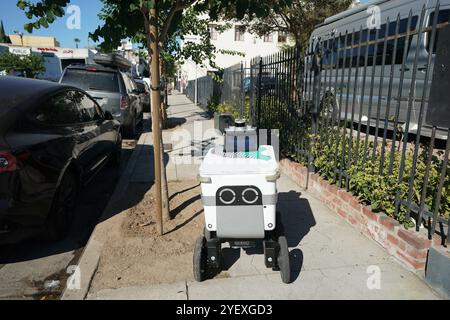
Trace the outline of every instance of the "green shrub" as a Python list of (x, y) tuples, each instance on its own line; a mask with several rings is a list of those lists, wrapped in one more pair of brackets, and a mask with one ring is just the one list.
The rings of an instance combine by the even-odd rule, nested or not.
[[(382, 160), (381, 143), (379, 143), (373, 155), (373, 141), (368, 141), (366, 146), (365, 138), (361, 138), (357, 147), (356, 136), (350, 137), (350, 130), (347, 129), (344, 141), (342, 127), (328, 125), (328, 140), (324, 132), (319, 132), (315, 135), (311, 135), (311, 116), (307, 111), (302, 114), (291, 108), (285, 102), (276, 100), (272, 97), (263, 97), (261, 101), (261, 128), (280, 129), (280, 147), (282, 153), (305, 165), (309, 165), (307, 156), (298, 151), (311, 149), (313, 157), (313, 164), (317, 173), (331, 182), (345, 188), (347, 180), (334, 172), (335, 167), (349, 175), (348, 184), (348, 189), (364, 203), (371, 206), (374, 211), (384, 212), (406, 226), (411, 226), (411, 221), (406, 218), (406, 206), (400, 205), (396, 214), (395, 209), (395, 201), (397, 193), (400, 200), (407, 200), (409, 195), (409, 186), (414, 156), (413, 151), (406, 151), (402, 178), (399, 182), (399, 171), (401, 164), (401, 150), (395, 150), (392, 162), (392, 172), (389, 172), (390, 162), (390, 145), (386, 146), (386, 151)], [(443, 164), (443, 152), (438, 152), (432, 156), (426, 193), (425, 204), (427, 210), (434, 210), (439, 186), (439, 182)], [(412, 203), (420, 204), (424, 185), (429, 146), (420, 144), (412, 188)], [(439, 215), (450, 220), (450, 166), (447, 165), (445, 178), (439, 210)], [(299, 142), (302, 138), (306, 140), (305, 145), (299, 146)], [(351, 161), (347, 161), (350, 151)], [(380, 166), (382, 171), (380, 176)]]

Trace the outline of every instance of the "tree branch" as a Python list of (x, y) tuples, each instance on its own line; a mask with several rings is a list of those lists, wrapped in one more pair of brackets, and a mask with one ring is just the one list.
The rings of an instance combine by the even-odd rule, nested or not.
[(164, 23), (159, 36), (159, 42), (163, 44), (165, 40), (169, 29), (171, 25), (174, 15), (179, 11), (181, 11), (187, 8), (196, 2), (196, 0), (189, 0), (185, 2), (178, 0), (176, 2), (169, 12), (168, 16), (165, 22)]

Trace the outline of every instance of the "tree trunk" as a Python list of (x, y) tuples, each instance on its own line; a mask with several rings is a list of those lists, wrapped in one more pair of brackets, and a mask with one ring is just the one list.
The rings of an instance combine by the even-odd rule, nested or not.
[(152, 115), (152, 123), (154, 155), (155, 169), (154, 167), (155, 177), (155, 197), (156, 203), (155, 210), (157, 227), (160, 235), (163, 235), (162, 199), (162, 188), (161, 173), (164, 167), (161, 160), (161, 143), (162, 139), (160, 119), (160, 108), (161, 100), (159, 87), (160, 83), (159, 55), (158, 42), (158, 31), (157, 8), (149, 9), (149, 54), (151, 58), (150, 68), (151, 78), (151, 93)]
[(162, 215), (164, 220), (167, 221), (171, 219), (170, 210), (170, 206), (168, 190), (168, 184), (166, 171), (164, 159), (164, 148), (162, 136), (161, 134), (161, 147), (160, 151), (161, 157), (161, 165), (162, 163), (161, 172), (162, 196)]
[[(168, 116), (167, 113), (167, 108), (166, 97), (164, 97), (164, 98), (161, 102), (161, 111), (162, 123), (164, 129), (167, 125)], [(166, 86), (165, 79), (165, 65), (163, 60), (161, 58), (160, 63), (160, 73), (162, 77), (164, 80), (164, 88), (161, 88), (165, 90)]]
[[(164, 160), (164, 146), (162, 136), (161, 137), (161, 158), (162, 168), (161, 172), (162, 194), (162, 212), (163, 218), (166, 222), (171, 219), (170, 212), (170, 206), (168, 190), (168, 184), (167, 177)], [(167, 115), (165, 106), (164, 101), (161, 101), (161, 110), (160, 114), (161, 118), (161, 130), (165, 128), (167, 123)], [(165, 73), (164, 65), (164, 61), (160, 58), (160, 73), (163, 78)]]

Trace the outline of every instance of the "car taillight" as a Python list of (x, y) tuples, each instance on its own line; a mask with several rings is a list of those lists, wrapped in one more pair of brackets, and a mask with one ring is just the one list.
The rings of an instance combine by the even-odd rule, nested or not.
[(17, 168), (17, 160), (15, 156), (8, 152), (4, 152), (0, 151), (0, 173), (15, 171)]
[(120, 108), (123, 110), (127, 108), (128, 106), (128, 100), (126, 96), (121, 96)]

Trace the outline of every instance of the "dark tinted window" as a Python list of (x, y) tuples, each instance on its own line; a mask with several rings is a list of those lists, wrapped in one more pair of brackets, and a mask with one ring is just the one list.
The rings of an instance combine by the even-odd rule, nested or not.
[(85, 94), (81, 102), (81, 111), (86, 121), (91, 121), (98, 120), (103, 117), (101, 110), (99, 108), (93, 100), (86, 95)]
[(87, 97), (84, 93), (77, 91), (67, 91), (58, 94), (52, 97), (35, 111), (35, 119), (43, 123), (53, 125), (75, 124), (92, 121), (95, 114), (95, 109), (85, 108), (84, 105), (88, 106), (87, 100), (86, 102)]
[[(382, 65), (384, 45), (384, 39), (388, 28), (388, 38), (396, 35), (397, 25), (397, 21), (389, 23), (388, 27), (386, 23), (382, 25), (378, 31), (376, 29), (370, 30), (366, 29), (338, 37), (324, 42), (324, 64), (336, 66), (339, 55), (338, 68), (346, 68), (360, 66), (360, 67), (365, 65), (367, 51), (367, 65), (372, 66), (376, 58), (375, 65)], [(406, 35), (408, 24), (408, 17), (399, 21), (398, 30), (397, 49), (395, 50), (395, 39), (387, 40), (385, 65), (390, 65), (393, 61), (396, 64), (402, 64), (407, 41)], [(413, 16), (411, 19), (410, 31), (415, 30), (418, 22), (418, 16)], [(367, 46), (367, 41), (374, 41), (377, 40), (378, 44), (372, 43)], [(408, 40), (408, 51), (410, 48), (412, 35)]]
[[(449, 22), (450, 16), (450, 10), (442, 10), (439, 12), (437, 24), (440, 24)], [(440, 29), (436, 30), (436, 36), (432, 54), (435, 54), (439, 37), (439, 30)], [(434, 19), (435, 15), (435, 11), (430, 14), (428, 26), (433, 26)], [(430, 45), (431, 32), (428, 32), (427, 35), (426, 49), (429, 51)]]
[(112, 92), (119, 92), (119, 87), (118, 76), (116, 72), (95, 71), (91, 71), (82, 69), (67, 69), (65, 73), (61, 82), (67, 84), (75, 86), (84, 90), (94, 90)]
[(146, 85), (145, 87), (144, 83), (136, 82), (136, 85), (138, 89), (142, 92), (145, 92), (146, 90)]

